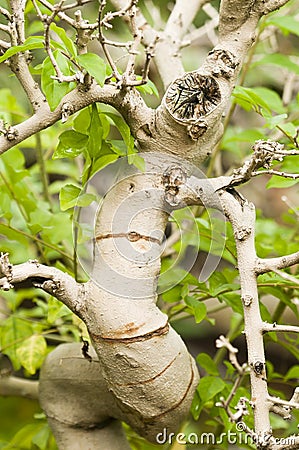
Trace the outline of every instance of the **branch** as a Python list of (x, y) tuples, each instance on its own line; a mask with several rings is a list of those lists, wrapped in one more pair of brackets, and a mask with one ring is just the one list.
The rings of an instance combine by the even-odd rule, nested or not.
[(280, 270), (275, 270), (271, 270), (282, 278), (296, 285), (299, 285), (299, 279), (294, 276)]
[[(31, 60), (30, 59), (28, 52), (15, 54), (9, 60), (9, 67), (16, 76), (24, 90), (29, 101), (34, 111), (37, 111), (41, 106), (45, 100), (44, 96), (29, 70), (28, 65)], [(25, 0), (12, 0), (11, 5), (12, 13), (10, 22), (11, 26), (10, 25), (11, 45), (13, 46), (23, 44), (25, 39), (25, 31), (24, 27), (25, 21), (24, 17), (25, 9)]]
[(288, 1), (289, 0), (268, 0), (266, 1), (260, 0), (257, 2), (257, 6), (260, 11), (265, 15), (278, 9), (285, 5)]
[[(70, 18), (68, 15), (63, 12), (63, 8), (61, 8), (61, 9), (57, 11), (57, 15), (60, 19), (64, 21), (70, 25), (75, 29), (82, 28), (86, 30), (96, 30), (98, 26), (98, 22), (91, 24), (87, 22), (89, 21), (84, 21), (84, 23), (78, 23), (78, 21)], [(54, 4), (54, 6), (49, 2), (46, 0), (39, 0), (40, 3), (47, 8), (50, 12), (54, 12), (56, 7)]]
[(0, 13), (9, 21), (11, 21), (11, 15), (8, 10), (1, 6), (0, 7)]
[(89, 350), (91, 356), (89, 361), (82, 354), (82, 345), (77, 343), (60, 345), (47, 356), (40, 373), (39, 389), (40, 393), (39, 397), (40, 403), (47, 417), (59, 448), (64, 450), (93, 449), (103, 448), (107, 450), (131, 450), (119, 421), (114, 419), (121, 413), (103, 375), (102, 366), (92, 346)]
[(221, 335), (216, 341), (216, 347), (219, 348), (226, 348), (228, 351), (229, 355), (229, 359), (231, 363), (236, 369), (239, 375), (244, 375), (247, 365), (243, 365), (241, 366), (238, 361), (236, 354), (238, 353), (238, 349), (232, 346), (228, 339)]
[(294, 253), (280, 257), (274, 258), (268, 258), (266, 259), (258, 258), (256, 262), (256, 266), (255, 271), (257, 275), (286, 268), (294, 265), (299, 263), (299, 251)]
[(299, 179), (299, 174), (293, 174), (285, 172), (278, 171), (270, 169), (266, 170), (264, 170), (256, 172), (254, 170), (251, 175), (254, 176), (256, 176), (266, 174), (280, 176), (286, 178), (290, 178), (294, 180), (297, 179)]
[[(34, 3), (36, 9), (41, 20), (44, 25), (45, 49), (56, 73), (56, 77), (52, 77), (57, 80), (61, 83), (62, 82), (70, 82), (78, 80), (78, 74), (71, 76), (64, 76), (59, 67), (57, 63), (51, 48), (50, 41), (50, 25), (54, 22), (55, 18), (62, 6), (65, 0), (60, 0), (60, 2), (55, 6), (54, 10), (50, 16), (45, 18), (44, 17), (39, 10), (35, 2)], [(84, 78), (82, 74), (79, 74), (79, 79)]]
[(14, 396), (23, 397), (31, 399), (38, 399), (38, 388), (39, 384), (38, 381), (28, 380), (11, 376), (0, 376), (0, 396)]
[[(121, 94), (115, 86), (111, 85), (106, 85), (102, 88), (94, 83), (87, 92), (77, 88), (66, 95), (61, 101), (58, 107), (52, 112), (47, 103), (43, 102), (40, 107), (33, 116), (19, 124), (9, 128), (9, 135), (0, 135), (0, 154), (40, 131), (49, 127), (61, 119), (66, 120), (69, 116), (87, 106), (97, 101), (109, 104), (115, 107), (124, 115), (128, 122), (132, 127), (132, 132), (139, 128), (142, 124), (150, 121), (151, 110), (145, 104), (138, 92), (127, 92)], [(135, 104), (135, 108), (130, 107)]]
[[(182, 75), (185, 71), (182, 62), (180, 51), (185, 36), (196, 15), (201, 8), (209, 0), (194, 0), (188, 2), (188, 7), (186, 7), (186, 2), (183, 0), (177, 0), (169, 17), (165, 28), (163, 32), (159, 33), (159, 39), (155, 53), (155, 62), (163, 83), (165, 87), (168, 87), (171, 82), (176, 78)], [(164, 64), (166, 60), (168, 64)]]
[[(217, 10), (209, 3), (203, 5), (203, 11), (212, 19), (207, 21), (204, 25), (199, 28), (193, 30), (185, 36), (186, 45), (190, 43), (194, 43), (195, 41), (200, 42), (199, 39), (206, 35), (209, 38), (213, 45), (216, 45), (215, 41), (216, 37), (216, 33), (215, 30), (218, 26), (219, 22), (219, 14)], [(217, 40), (218, 43), (218, 37)]]
[(271, 324), (264, 322), (263, 324), (262, 331), (265, 332), (288, 332), (299, 333), (299, 326), (285, 325), (279, 325), (275, 323)]
[(9, 262), (7, 254), (1, 254), (0, 259), (0, 275), (3, 275), (0, 279), (0, 288), (7, 290), (13, 288), (15, 284), (21, 283), (26, 281), (30, 281), (34, 287), (42, 289), (46, 292), (54, 296), (61, 301), (75, 313), (80, 316), (83, 314), (84, 308), (84, 295), (85, 297), (84, 285), (79, 284), (69, 275), (53, 267), (48, 267), (40, 264), (35, 260), (14, 266)]
[(238, 375), (232, 388), (227, 398), (221, 398), (219, 404), (216, 404), (216, 406), (220, 406), (224, 408), (229, 416), (231, 421), (237, 423), (241, 421), (244, 415), (248, 415), (249, 413), (247, 407), (248, 399), (243, 397), (240, 398), (235, 408), (237, 411), (233, 414), (229, 406), (237, 390), (241, 383), (246, 372), (248, 367), (247, 364), (240, 365), (236, 356), (238, 349), (232, 346), (228, 339), (221, 335), (216, 341), (216, 348), (227, 348), (229, 355), (229, 359), (232, 365), (237, 369)]
[(298, 400), (299, 400), (298, 396), (299, 392), (299, 388), (297, 387), (294, 392), (293, 396), (292, 397), (289, 401), (283, 400), (277, 397), (268, 396), (268, 401), (272, 403), (274, 405), (278, 405), (285, 406), (291, 409), (293, 408), (295, 409), (299, 409), (299, 404)]
[[(177, 0), (166, 24), (164, 31), (157, 31), (149, 25), (139, 9), (136, 18), (136, 24), (138, 28), (143, 30), (142, 42), (146, 47), (150, 47), (156, 41), (154, 62), (165, 88), (177, 77), (183, 74), (184, 70), (179, 52), (183, 43), (183, 39), (199, 9), (209, 0), (193, 0), (188, 3), (188, 8), (186, 8), (186, 3), (182, 0)], [(115, 7), (119, 9), (124, 9), (128, 3), (127, 0), (113, 0), (112, 2)], [(130, 19), (124, 15), (124, 20), (130, 24)]]
[[(106, 5), (106, 1), (102, 1), (100, 4), (98, 18), (98, 23), (99, 41), (102, 47), (105, 56), (112, 70), (112, 74), (119, 82), (122, 78), (117, 68), (111, 55), (106, 46), (107, 42), (105, 39), (102, 29), (103, 25), (107, 27), (108, 25), (107, 20), (108, 22), (108, 18), (103, 18), (104, 13), (104, 9)], [(115, 15), (116, 14), (110, 13), (109, 18), (109, 28), (111, 27), (110, 23), (111, 19), (115, 17)], [(122, 10), (119, 10), (117, 13), (121, 14), (121, 11), (123, 11), (123, 15), (124, 15), (131, 3), (127, 7)]]

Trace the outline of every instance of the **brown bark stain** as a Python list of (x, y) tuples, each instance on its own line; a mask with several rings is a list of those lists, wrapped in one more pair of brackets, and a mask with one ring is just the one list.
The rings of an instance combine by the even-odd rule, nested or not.
[(135, 334), (141, 328), (145, 325), (145, 322), (142, 323), (137, 325), (133, 322), (129, 322), (122, 327), (113, 331), (113, 337), (117, 338), (129, 336)]
[[(93, 341), (98, 343), (105, 342), (114, 344), (115, 343), (124, 343), (129, 344), (134, 342), (138, 342), (148, 340), (154, 337), (161, 336), (167, 334), (169, 330), (169, 326), (168, 322), (164, 326), (156, 330), (137, 336), (119, 337), (122, 335), (119, 333), (115, 335), (114, 333), (108, 336), (97, 335), (90, 333), (90, 335)], [(142, 326), (145, 324), (141, 324), (135, 331)], [(134, 331), (131, 331), (131, 335), (134, 332)]]

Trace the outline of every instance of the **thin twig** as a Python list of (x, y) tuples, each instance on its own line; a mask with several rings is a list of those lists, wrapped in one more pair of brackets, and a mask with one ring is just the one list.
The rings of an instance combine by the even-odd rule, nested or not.
[(44, 156), (42, 150), (41, 136), (38, 132), (36, 135), (36, 147), (37, 161), (39, 166), (41, 179), (43, 188), (43, 194), (44, 198), (48, 203), (50, 207), (51, 210), (52, 208), (52, 204), (51, 197), (49, 193), (49, 188), (48, 190), (49, 182), (48, 175), (45, 167)]
[(63, 11), (65, 11), (79, 7), (81, 7), (85, 5), (86, 4), (91, 3), (94, 1), (92, 0), (81, 0), (74, 3), (68, 5), (62, 6), (60, 10)]
[(0, 13), (7, 18), (8, 21), (12, 20), (11, 19), (11, 15), (8, 10), (7, 11), (4, 7), (0, 6)]
[(7, 42), (1, 39), (0, 40), (0, 47), (4, 49), (4, 51), (5, 51), (11, 47), (10, 43)]
[(33, 235), (13, 227), (4, 223), (1, 223), (1, 227), (5, 227), (10, 230), (15, 232), (35, 242), (39, 243), (45, 247), (50, 248), (64, 257), (68, 260), (72, 261), (73, 260), (71, 256), (62, 250), (58, 247), (43, 240)]
[(229, 355), (229, 359), (231, 363), (236, 369), (239, 375), (244, 375), (244, 372), (247, 366), (248, 365), (243, 365), (241, 366), (238, 361), (236, 354), (238, 353), (238, 349), (233, 346), (225, 336), (221, 335), (216, 341), (216, 346), (217, 348), (221, 348), (223, 347), (227, 349)]
[(271, 270), (282, 278), (292, 283), (299, 285), (299, 279), (296, 278), (296, 277), (289, 274), (283, 271), (274, 269), (275, 270)]
[(253, 177), (266, 174), (280, 176), (280, 177), (289, 178), (294, 180), (299, 179), (299, 174), (292, 174), (290, 173), (277, 171), (272, 169), (267, 169), (269, 170), (253, 171), (251, 174)]
[(98, 25), (99, 41), (102, 47), (103, 51), (108, 63), (110, 66), (112, 70), (113, 76), (117, 79), (115, 80), (120, 81), (122, 79), (121, 75), (120, 75), (111, 55), (107, 48), (105, 40), (105, 38), (102, 31), (102, 27), (105, 22), (103, 22), (103, 19), (104, 9), (106, 5), (106, 0), (103, 0), (100, 4), (98, 16)]
[(264, 322), (262, 327), (262, 331), (265, 332), (286, 332), (299, 333), (299, 326), (285, 325), (279, 325), (275, 323), (271, 324), (266, 322)]
[(10, 36), (11, 32), (11, 28), (9, 26), (2, 24), (0, 24), (0, 30), (9, 34)]

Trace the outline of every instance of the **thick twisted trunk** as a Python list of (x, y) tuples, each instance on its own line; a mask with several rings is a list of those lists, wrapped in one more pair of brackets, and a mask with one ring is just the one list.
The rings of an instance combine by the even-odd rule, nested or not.
[[(163, 159), (149, 155), (145, 173), (137, 173), (131, 166), (128, 173), (122, 173), (121, 178), (106, 195), (97, 215), (95, 237), (96, 246), (93, 272), (90, 280), (85, 286), (85, 300), (79, 313), (87, 326), (94, 348), (100, 361), (99, 378), (104, 379), (109, 397), (103, 400), (109, 404), (109, 417), (123, 420), (141, 435), (151, 441), (156, 442), (157, 434), (166, 428), (168, 433), (176, 431), (188, 413), (198, 380), (198, 371), (180, 336), (169, 326), (167, 316), (156, 307), (157, 295), (157, 283), (160, 270), (160, 256), (163, 250), (164, 232), (171, 208), (166, 200), (165, 171), (170, 163), (169, 157)], [(45, 368), (41, 380), (41, 396), (45, 399), (44, 389), (49, 390), (49, 375)], [(64, 426), (58, 420), (50, 421), (58, 440)], [(43, 401), (43, 406), (48, 414), (47, 401)], [(51, 390), (56, 389), (51, 382)]]

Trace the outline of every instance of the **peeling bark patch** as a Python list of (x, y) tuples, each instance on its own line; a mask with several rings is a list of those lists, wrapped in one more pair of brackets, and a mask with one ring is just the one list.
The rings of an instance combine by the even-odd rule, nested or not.
[(175, 80), (169, 87), (166, 93), (165, 99), (166, 107), (171, 115), (177, 120), (186, 122), (190, 121), (194, 122), (213, 111), (219, 104), (221, 100), (221, 94), (219, 85), (216, 79), (209, 75), (202, 75), (195, 71), (187, 73), (183, 76)]
[(253, 297), (250, 295), (244, 295), (246, 296), (242, 297), (242, 300), (245, 307), (249, 307), (252, 303), (253, 301)]
[(234, 75), (236, 69), (239, 64), (239, 62), (235, 56), (230, 52), (226, 50), (222, 49), (218, 49), (210, 52), (207, 59), (213, 63), (212, 73), (216, 78), (221, 76), (228, 79)]
[(121, 328), (119, 329), (114, 331), (113, 334), (115, 337), (120, 336), (134, 334), (143, 326), (145, 325), (145, 322), (138, 325), (137, 325), (133, 322), (131, 322), (126, 324)]
[(152, 382), (161, 376), (170, 368), (181, 353), (179, 352), (170, 362), (167, 366), (163, 368), (163, 370), (154, 376), (148, 379), (141, 381), (124, 384), (117, 383), (114, 385), (120, 386), (124, 386), (128, 387), (133, 386), (145, 384)]
[(207, 130), (207, 123), (202, 119), (201, 119), (195, 123), (190, 125), (187, 127), (188, 133), (188, 134), (191, 138), (193, 141), (197, 141)]
[(240, 241), (243, 241), (247, 239), (250, 235), (252, 231), (251, 227), (241, 227), (235, 234), (235, 238)]
[(166, 325), (158, 329), (143, 335), (121, 338), (108, 336), (104, 336), (92, 334), (90, 334), (93, 341), (98, 342), (124, 343), (128, 343), (139, 342), (147, 340), (149, 340), (155, 337), (164, 335), (168, 333), (169, 329), (169, 325), (167, 322)]
[(143, 239), (144, 240), (151, 242), (156, 243), (159, 245), (163, 244), (162, 243), (160, 239), (150, 236), (143, 235), (134, 231), (129, 231), (131, 232), (123, 233), (109, 233), (102, 235), (97, 235), (96, 237), (96, 241), (111, 238), (126, 238), (131, 242), (136, 242)]
[(179, 187), (185, 184), (187, 179), (187, 175), (185, 171), (181, 167), (173, 165), (168, 168), (164, 173), (162, 179), (162, 183), (165, 187), (165, 199), (170, 205), (175, 206), (178, 204), (176, 197), (179, 192)]

